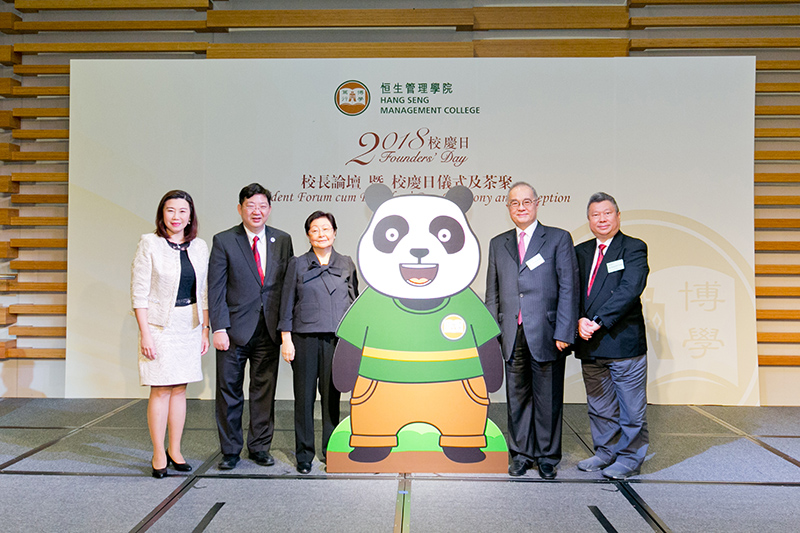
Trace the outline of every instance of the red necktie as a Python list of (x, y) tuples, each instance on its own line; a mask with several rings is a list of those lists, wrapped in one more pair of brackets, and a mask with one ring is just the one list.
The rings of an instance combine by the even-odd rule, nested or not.
[(587, 292), (587, 296), (589, 296), (591, 292), (592, 286), (600, 266), (604, 257), (604, 249), (606, 248), (606, 244), (600, 244), (598, 247), (599, 250), (596, 264), (591, 276), (588, 286)]
[(264, 274), (263, 269), (261, 264), (261, 260), (257, 245), (258, 240), (258, 236), (255, 236), (253, 240), (253, 244), (252, 248), (254, 256), (255, 261), (257, 266), (258, 273), (260, 277), (261, 283), (263, 286), (264, 278)]
[[(525, 232), (521, 231), (519, 236), (518, 251), (520, 263), (521, 264), (523, 263), (526, 249), (524, 240)], [(522, 324), (521, 309), (518, 315), (518, 325)]]

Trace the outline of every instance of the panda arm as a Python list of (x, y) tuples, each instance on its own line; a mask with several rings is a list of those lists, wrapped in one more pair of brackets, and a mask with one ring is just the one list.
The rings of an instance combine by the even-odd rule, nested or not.
[(488, 392), (494, 392), (500, 389), (503, 383), (503, 377), (504, 367), (500, 343), (493, 338), (477, 348), (484, 375), (484, 378)]
[(341, 392), (349, 392), (354, 388), (357, 377), (361, 359), (361, 349), (343, 339), (340, 338), (335, 349), (332, 365), (332, 374), (334, 386)]

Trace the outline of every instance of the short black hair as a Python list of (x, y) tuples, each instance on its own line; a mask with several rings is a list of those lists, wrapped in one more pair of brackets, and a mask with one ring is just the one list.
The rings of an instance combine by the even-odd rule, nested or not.
[(587, 216), (588, 216), (591, 205), (595, 203), (601, 203), (605, 201), (609, 201), (614, 207), (617, 213), (620, 212), (616, 201), (614, 197), (604, 192), (598, 192), (591, 195), (591, 196), (587, 205)]
[(250, 198), (256, 195), (262, 194), (266, 196), (269, 205), (271, 206), (271, 202), (272, 196), (270, 191), (261, 185), (257, 183), (252, 183), (242, 188), (239, 194), (239, 205), (243, 204), (245, 200)]
[(305, 222), (304, 226), (306, 234), (309, 232), (311, 223), (315, 220), (321, 218), (327, 218), (331, 224), (334, 231), (337, 231), (337, 225), (334, 217), (332, 213), (328, 213), (318, 210), (309, 215)]

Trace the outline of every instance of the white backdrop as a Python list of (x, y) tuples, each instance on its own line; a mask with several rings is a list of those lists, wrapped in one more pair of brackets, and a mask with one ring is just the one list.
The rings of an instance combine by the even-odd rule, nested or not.
[[(591, 237), (584, 213), (589, 195), (601, 189), (615, 196), (622, 210), (622, 230), (649, 242), (651, 274), (644, 298), (650, 348), (649, 401), (656, 403), (758, 404), (758, 387), (755, 330), (753, 196), (754, 58), (718, 57), (712, 58), (333, 60), (75, 61), (71, 64), (69, 248), (66, 397), (145, 397), (149, 391), (138, 385), (136, 323), (130, 312), (130, 265), (140, 234), (152, 231), (157, 202), (167, 189), (184, 188), (196, 199), (202, 239), (241, 222), (235, 209), (239, 188), (255, 180), (275, 194), (270, 224), (292, 234), (297, 254), (309, 248), (301, 224), (317, 208), (334, 212), (340, 225), (336, 249), (351, 256), (370, 215), (360, 196), (371, 181), (381, 181), (400, 193), (442, 194), (457, 182), (471, 187), (477, 200), (467, 215), (481, 243), (484, 264), (489, 238), (511, 227), (504, 203), (507, 186), (514, 180), (531, 181), (543, 199), (538, 219), (571, 231), (576, 243)], [(204, 360), (205, 381), (189, 387), (192, 397), (212, 397), (214, 379), (213, 348)], [(566, 401), (584, 400), (578, 363), (569, 358)], [(369, 96), (369, 105), (357, 115), (347, 115), (336, 105), (342, 95)], [(281, 362), (278, 397), (291, 398), (291, 368)], [(485, 286), (485, 263), (472, 286), (481, 297)], [(359, 82), (352, 91), (336, 91), (347, 81)]]

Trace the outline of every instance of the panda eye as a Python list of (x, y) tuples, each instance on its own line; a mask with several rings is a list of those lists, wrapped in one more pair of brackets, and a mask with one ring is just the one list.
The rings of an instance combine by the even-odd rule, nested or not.
[(398, 244), (409, 232), (409, 226), (407, 221), (403, 218), (397, 215), (393, 215), (380, 220), (377, 224), (373, 233), (373, 243), (376, 249), (387, 254), (392, 253)]
[(463, 247), (465, 243), (465, 234), (461, 223), (449, 216), (439, 216), (432, 220), (429, 227), (430, 233), (436, 237), (442, 244), (448, 254), (453, 254), (459, 252)]

